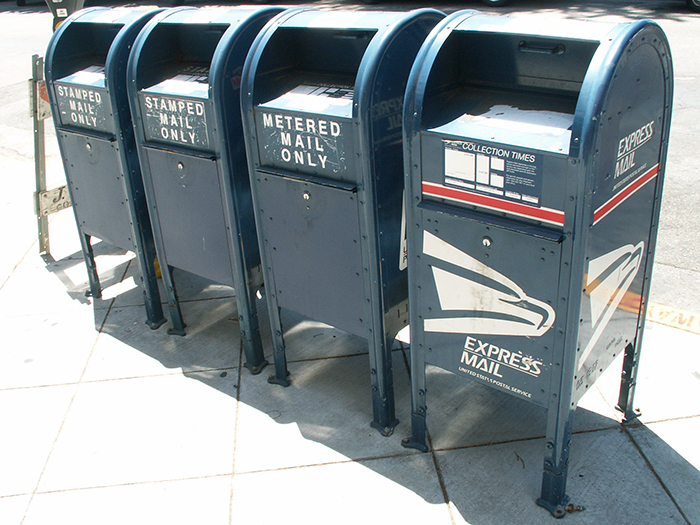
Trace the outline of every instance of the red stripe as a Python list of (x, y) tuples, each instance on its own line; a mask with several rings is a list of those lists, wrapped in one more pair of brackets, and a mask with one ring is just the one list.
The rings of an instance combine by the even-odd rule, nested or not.
[(623, 202), (630, 197), (647, 183), (658, 175), (659, 165), (657, 164), (628, 186), (622, 191), (613, 197), (595, 211), (593, 223), (594, 225), (605, 217)]
[(422, 187), (423, 193), (431, 196), (449, 199), (495, 210), (527, 217), (533, 219), (558, 225), (563, 226), (565, 215), (563, 211), (546, 208), (538, 208), (514, 202), (474, 193), (454, 188), (446, 187), (435, 183), (423, 182)]

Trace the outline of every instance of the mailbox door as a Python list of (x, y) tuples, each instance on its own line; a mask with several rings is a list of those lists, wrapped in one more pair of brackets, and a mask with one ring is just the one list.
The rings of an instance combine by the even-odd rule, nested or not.
[(548, 403), (547, 394), (552, 374), (555, 311), (561, 250), (556, 238), (533, 237), (530, 233), (454, 215), (435, 207), (421, 209), (423, 219), (421, 261), (417, 269), (417, 277), (421, 285), (413, 303), (422, 321), (418, 327), (417, 342), (422, 340), (427, 362), (544, 406)]
[(86, 234), (97, 237), (109, 243), (124, 249), (132, 250), (131, 228), (127, 227), (132, 221), (126, 202), (125, 188), (118, 154), (116, 141), (93, 137), (75, 133), (59, 131), (58, 135), (63, 145), (64, 163), (70, 170), (69, 184), (77, 219)]
[(354, 334), (365, 336), (363, 279), (360, 273), (362, 266), (357, 196), (355, 188), (323, 185), (258, 171), (255, 175), (258, 179), (258, 212), (264, 223), (265, 249), (275, 270), (274, 281), (279, 306), (289, 308), (311, 318), (320, 320)]
[(182, 154), (160, 149), (145, 147), (145, 153), (152, 177), (155, 204), (157, 208), (163, 243), (168, 264), (227, 285), (233, 286), (233, 280), (229, 257), (227, 233), (218, 171), (216, 161), (211, 158)]

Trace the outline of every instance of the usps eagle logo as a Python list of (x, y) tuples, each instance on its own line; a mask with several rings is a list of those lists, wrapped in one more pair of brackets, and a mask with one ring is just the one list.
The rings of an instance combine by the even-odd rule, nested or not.
[(431, 233), (424, 232), (423, 247), (424, 253), (460, 268), (460, 275), (435, 266), (431, 266), (441, 308), (448, 316), (424, 320), (424, 331), (431, 332), (521, 336), (537, 337), (547, 332), (555, 321), (555, 312), (552, 306), (544, 302), (528, 296), (515, 282)]

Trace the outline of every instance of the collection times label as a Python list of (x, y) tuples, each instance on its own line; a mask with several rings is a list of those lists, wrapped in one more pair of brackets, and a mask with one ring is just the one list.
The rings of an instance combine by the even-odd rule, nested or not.
[(541, 206), (542, 182), (542, 156), (527, 152), (468, 141), (460, 141), (444, 140), (445, 170), (445, 184), (451, 186), (537, 207)]

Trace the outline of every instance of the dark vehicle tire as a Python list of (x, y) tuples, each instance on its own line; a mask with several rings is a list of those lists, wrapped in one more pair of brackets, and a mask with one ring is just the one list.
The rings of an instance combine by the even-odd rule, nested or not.
[(695, 12), (700, 12), (700, 0), (687, 0), (687, 4), (690, 9)]
[[(498, 7), (505, 6), (508, 2), (510, 0), (482, 0), (483, 3), (489, 6)], [(693, 0), (688, 0), (689, 2)]]

